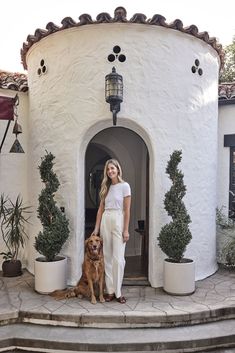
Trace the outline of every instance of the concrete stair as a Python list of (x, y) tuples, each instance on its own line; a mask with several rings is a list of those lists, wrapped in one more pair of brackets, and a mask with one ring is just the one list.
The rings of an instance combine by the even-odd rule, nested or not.
[(235, 353), (235, 272), (221, 270), (212, 276), (196, 283), (196, 290), (194, 294), (182, 297), (168, 295), (161, 288), (155, 289), (148, 286), (127, 285), (123, 287), (123, 293), (127, 299), (127, 303), (121, 305), (115, 301), (93, 305), (86, 299), (73, 298), (66, 300), (57, 301), (52, 297), (36, 293), (34, 289), (34, 277), (26, 271), (18, 278), (5, 278), (0, 276), (0, 352), (18, 353), (27, 352), (67, 353), (76, 352), (132, 352), (189, 353), (198, 352)]
[(0, 327), (0, 352), (9, 351), (10, 347), (14, 352), (15, 347), (22, 350), (29, 349), (32, 351), (41, 352), (65, 353), (76, 352), (156, 352), (173, 353), (202, 352), (220, 349), (221, 353), (224, 349), (235, 348), (235, 319), (231, 319), (209, 323), (179, 327), (159, 328), (118, 328), (108, 329), (96, 328), (62, 327), (21, 323), (23, 324), (13, 324)]

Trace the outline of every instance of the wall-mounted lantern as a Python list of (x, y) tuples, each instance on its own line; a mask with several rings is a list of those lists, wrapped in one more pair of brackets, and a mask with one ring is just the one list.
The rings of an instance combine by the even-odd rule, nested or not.
[(110, 104), (110, 110), (113, 114), (113, 125), (116, 125), (117, 119), (117, 114), (120, 110), (120, 104), (123, 100), (123, 80), (122, 76), (117, 73), (115, 67), (112, 68), (112, 73), (106, 75), (105, 80), (105, 96), (106, 102)]
[(13, 134), (17, 135), (16, 136), (15, 142), (13, 144), (10, 151), (12, 153), (24, 153), (24, 152), (17, 138), (18, 134), (22, 133), (22, 129), (20, 124), (18, 123), (18, 119), (17, 108), (19, 104), (19, 98), (17, 94), (14, 98), (6, 97), (0, 97), (0, 120), (8, 120), (8, 121), (4, 135), (0, 145), (0, 153), (7, 135), (8, 130), (10, 125), (10, 123), (15, 117), (15, 122), (13, 130)]

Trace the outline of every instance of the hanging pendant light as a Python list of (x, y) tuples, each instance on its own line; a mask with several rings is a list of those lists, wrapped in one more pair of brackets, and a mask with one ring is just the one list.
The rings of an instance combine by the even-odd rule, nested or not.
[(18, 134), (22, 133), (22, 128), (20, 124), (19, 124), (17, 120), (16, 119), (13, 129), (13, 134), (17, 135), (16, 136), (16, 138), (10, 150), (10, 153), (24, 153), (24, 151), (18, 139), (17, 138)]
[(10, 153), (24, 153), (24, 151), (17, 137), (18, 135), (22, 133), (22, 128), (20, 124), (18, 122), (18, 115), (16, 110), (19, 103), (19, 101), (17, 101), (15, 105), (15, 114), (16, 118), (15, 123), (13, 129), (13, 134), (17, 135), (16, 136), (15, 140), (10, 150)]
[(12, 153), (24, 153), (24, 151), (18, 139), (16, 138), (9, 152)]

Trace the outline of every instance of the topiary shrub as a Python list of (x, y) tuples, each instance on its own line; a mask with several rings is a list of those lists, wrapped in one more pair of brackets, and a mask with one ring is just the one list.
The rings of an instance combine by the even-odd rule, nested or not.
[(41, 192), (38, 199), (39, 201), (39, 206), (37, 210), (39, 218), (43, 227), (43, 230), (39, 232), (38, 236), (35, 239), (35, 243), (34, 245), (36, 250), (45, 257), (45, 261), (50, 262), (56, 260), (56, 255), (58, 255), (69, 236), (69, 222), (65, 215), (57, 206), (54, 196), (59, 187), (60, 184), (56, 175), (53, 171), (53, 160), (56, 158), (50, 153), (46, 152), (45, 156), (41, 158), (41, 163), (39, 167), (40, 174), (42, 182), (45, 184), (45, 188)]
[(168, 257), (170, 261), (178, 263), (182, 262), (183, 256), (185, 252), (187, 246), (191, 240), (192, 236), (189, 228), (189, 224), (191, 221), (190, 217), (187, 212), (186, 208), (182, 200), (186, 193), (186, 186), (184, 185), (183, 178), (184, 176), (182, 172), (178, 169), (178, 165), (181, 161), (182, 157), (182, 151), (176, 150), (171, 155), (167, 165), (166, 172), (173, 183), (169, 191), (165, 194), (164, 205), (165, 209), (172, 220), (169, 224), (164, 225), (161, 230), (158, 237), (158, 242), (161, 249)]

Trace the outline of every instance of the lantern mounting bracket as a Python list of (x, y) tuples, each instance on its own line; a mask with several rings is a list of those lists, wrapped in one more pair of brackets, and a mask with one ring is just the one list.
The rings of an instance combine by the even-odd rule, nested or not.
[(114, 104), (110, 103), (110, 111), (112, 112), (113, 116), (113, 125), (116, 126), (117, 124), (117, 114), (120, 110), (120, 103), (115, 103), (117, 104), (113, 103)]

